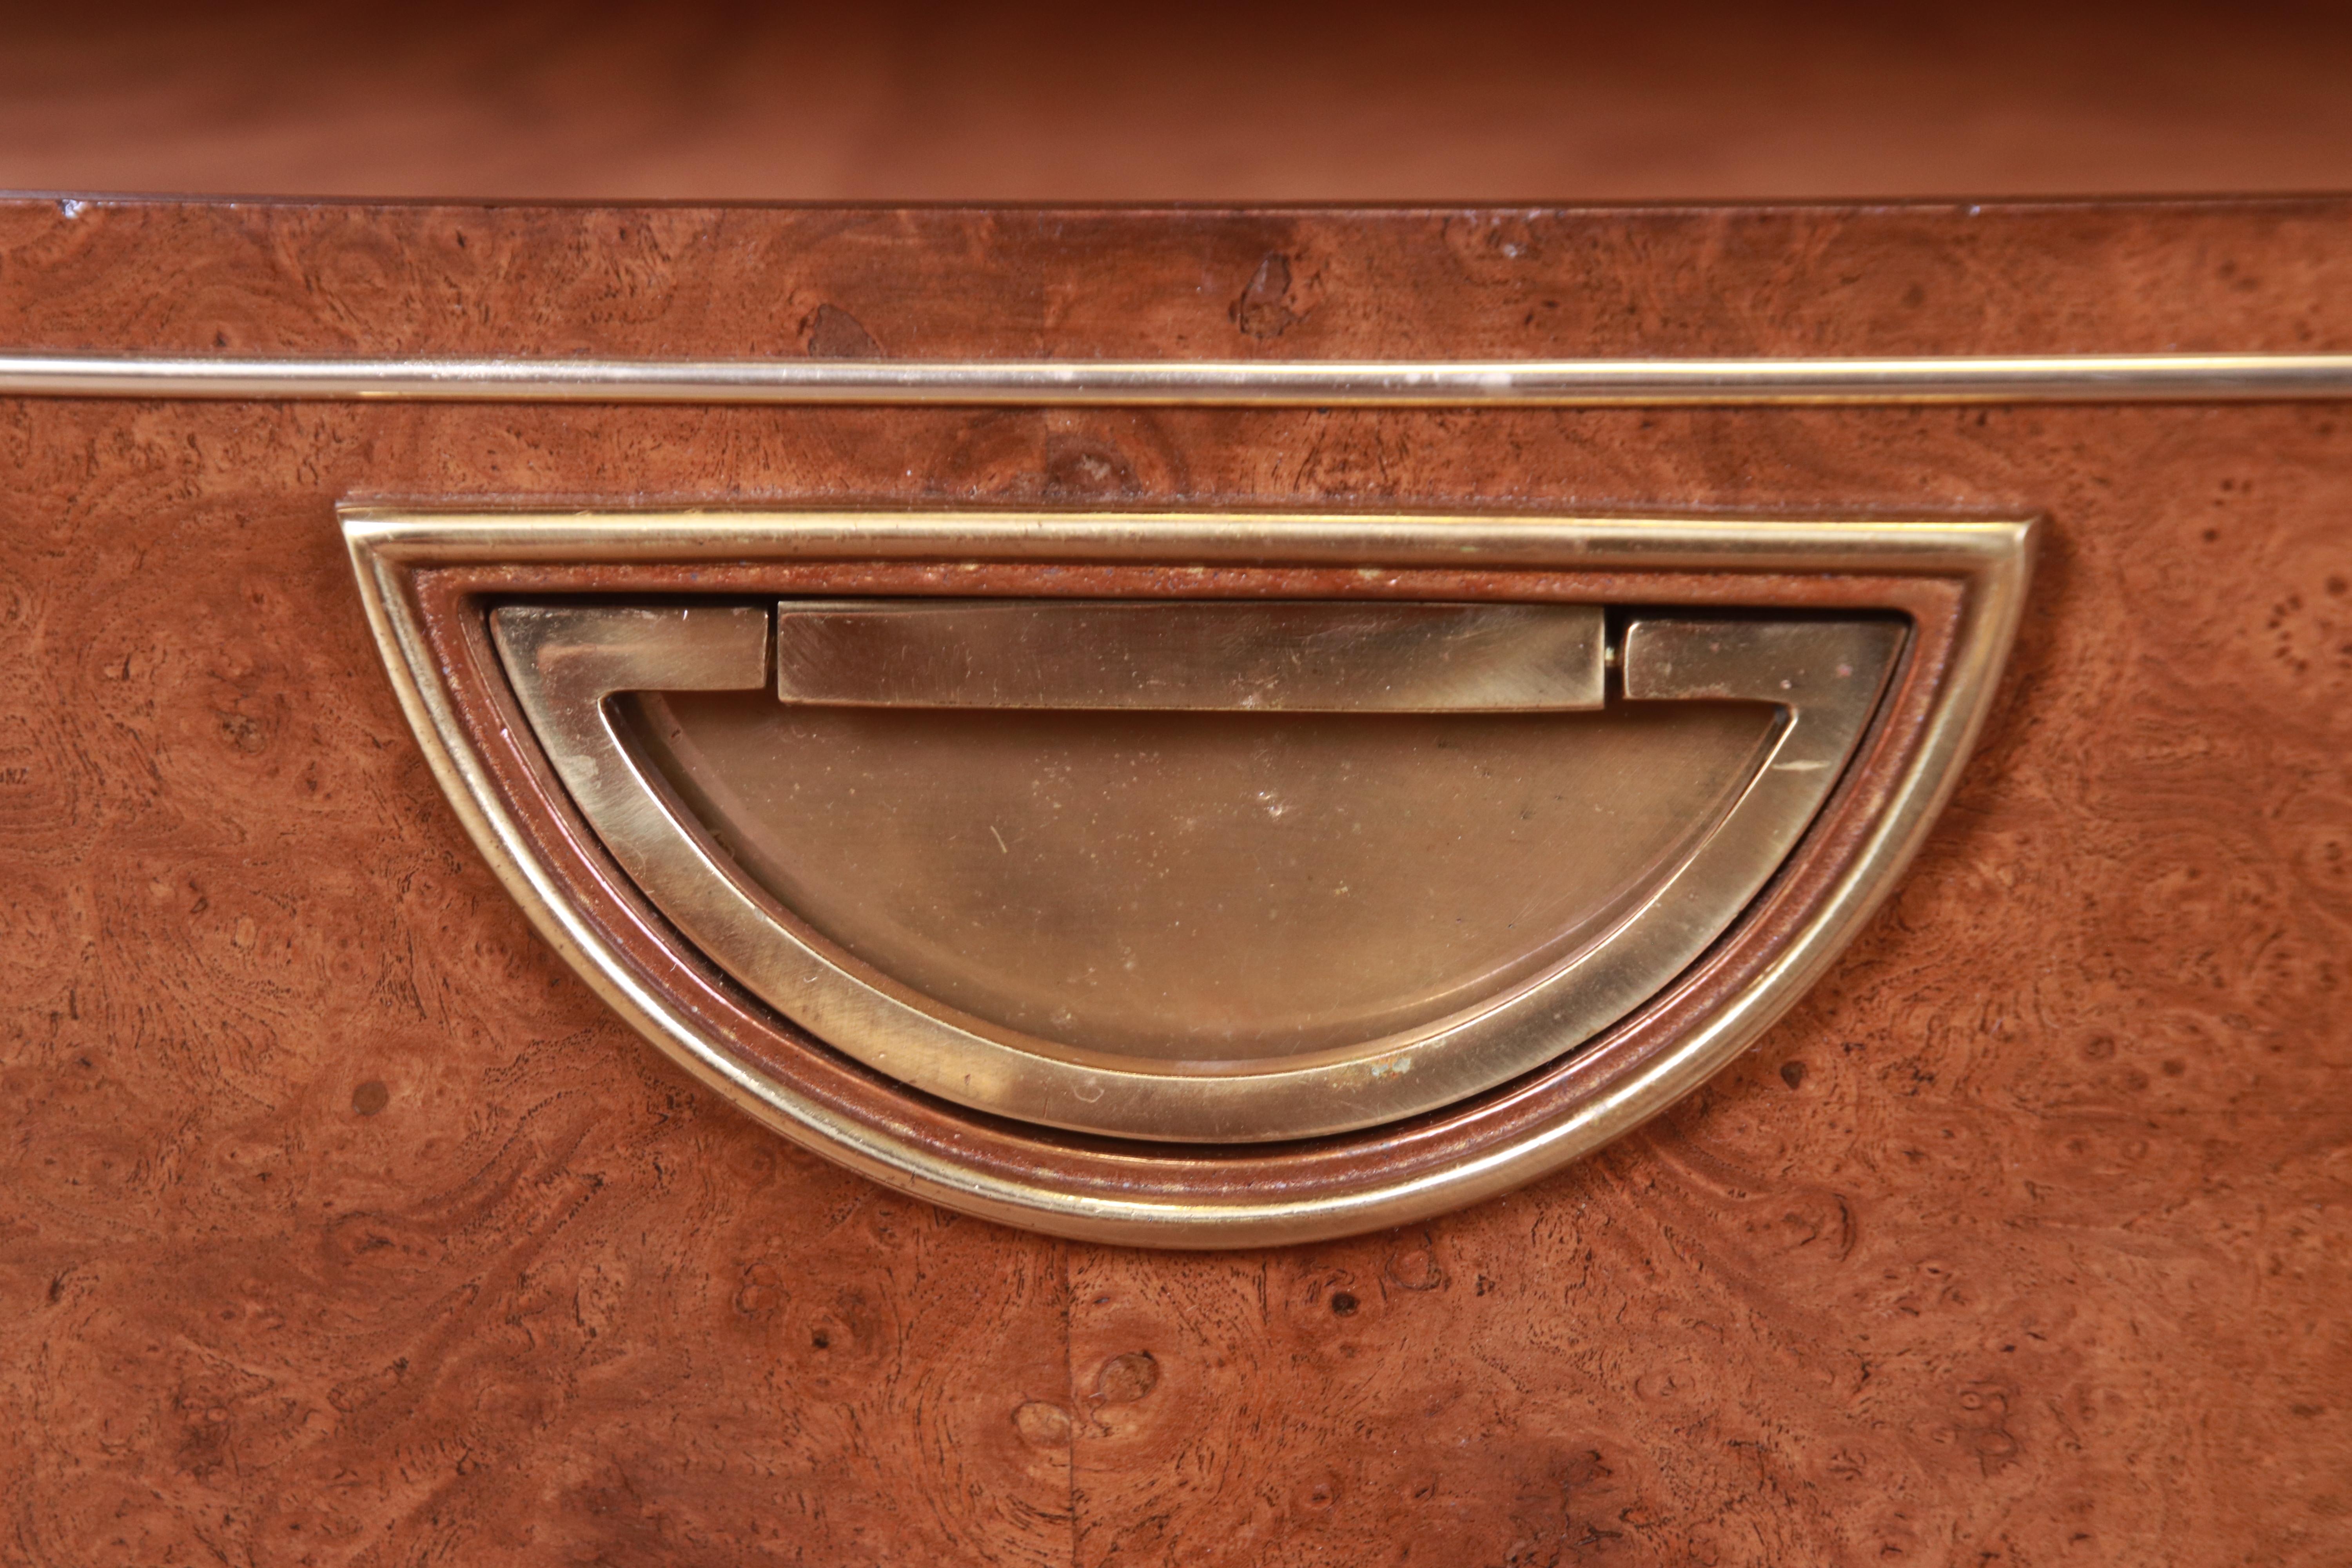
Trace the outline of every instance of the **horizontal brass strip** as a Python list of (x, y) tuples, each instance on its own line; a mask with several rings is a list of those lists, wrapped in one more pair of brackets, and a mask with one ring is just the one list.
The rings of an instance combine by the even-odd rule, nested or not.
[(776, 607), (776, 692), (784, 702), (847, 706), (1301, 712), (1503, 712), (1600, 709), (1604, 701), (1605, 615), (1596, 606), (1546, 605), (1022, 601), (785, 601)]
[(1175, 362), (1027, 361), (261, 358), (0, 353), (0, 395), (185, 399), (744, 404), (1465, 407), (2218, 402), (2352, 398), (2352, 353), (1654, 360)]

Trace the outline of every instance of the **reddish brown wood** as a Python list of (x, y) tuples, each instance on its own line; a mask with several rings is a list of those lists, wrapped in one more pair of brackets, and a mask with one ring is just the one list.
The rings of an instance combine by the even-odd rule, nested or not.
[[(227, 405), (0, 403), (0, 1562), (110, 1562), (1854, 1563), (2335, 1563), (2352, 1552), (2344, 951), (2352, 936), (2352, 411), (2340, 406), (1271, 414)], [(1216, 503), (2048, 511), (2053, 532), (2003, 704), (1951, 810), (1895, 900), (1801, 1009), (1702, 1098), (1572, 1172), (1423, 1229), (1314, 1248), (1185, 1258), (1051, 1244), (892, 1199), (721, 1110), (614, 1023), (521, 925), (426, 776), (375, 659), (330, 511), (336, 500), (1022, 501), (1095, 497)], [(892, 214), (18, 203), (0, 205), (0, 341), (28, 346), (730, 353), (799, 351), (803, 321), (831, 304), (890, 353), (1822, 353), (2352, 347), (2352, 205), (2318, 200), (2172, 206), (1470, 214)], [(1272, 254), (1294, 279), (1280, 335), (1251, 337), (1234, 310)]]
[[(2352, 174), (2352, 26), (2336, 5), (2182, 0), (1974, 0), (1968, 5), (1696, 0), (1671, 7), (1489, 4), (1465, 13), (1424, 5), (1121, 6), (1037, 0), (976, 7), (921, 0), (824, 8), (647, 0), (485, 5), (415, 0), (397, 7), (225, 0), (200, 8), (131, 1), (104, 9), (17, 6), (0, 68), (0, 187), (590, 199), (1073, 200), (1150, 198), (1237, 202), (1448, 197), (1517, 205), (1538, 197), (1765, 199), (2339, 188)], [(1279, 300), (1252, 320), (1279, 324)]]

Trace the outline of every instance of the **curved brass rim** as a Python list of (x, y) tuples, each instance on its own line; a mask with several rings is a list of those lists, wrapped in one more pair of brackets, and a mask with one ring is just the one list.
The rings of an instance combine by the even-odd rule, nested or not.
[[(445, 787), (491, 863), (542, 931), (627, 1020), (697, 1075), (778, 1131), (891, 1184), (969, 1212), (1070, 1236), (1145, 1245), (1211, 1247), (1292, 1241), (1353, 1233), (1424, 1216), (1521, 1184), (1621, 1134), (1696, 1087), (1786, 1010), (1886, 893), (1941, 805), (1988, 708), (2021, 611), (2033, 537), (2031, 521), (1798, 523), (1679, 520), (1135, 514), (932, 513), (422, 514), (351, 508), (342, 516), (370, 614), (404, 704)], [(936, 559), (1131, 562), (1159, 560), (1564, 567), (1574, 570), (1836, 572), (1958, 578), (1966, 587), (1956, 642), (1907, 762), (1835, 880), (1744, 984), (1680, 1031), (1670, 1047), (1599, 1063), (1539, 1121), (1436, 1164), (1302, 1191), (1238, 1187), (1208, 1197), (1138, 1180), (1122, 1191), (1096, 1183), (1082, 1191), (957, 1153), (900, 1128), (855, 1118), (751, 1069), (672, 999), (646, 984), (599, 929), (571, 906), (525, 828), (507, 806), (457, 713), (415, 594), (418, 567), (454, 563)]]

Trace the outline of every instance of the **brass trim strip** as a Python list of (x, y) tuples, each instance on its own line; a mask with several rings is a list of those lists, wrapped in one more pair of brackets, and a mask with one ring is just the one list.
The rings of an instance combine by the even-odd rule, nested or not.
[(1296, 361), (1290, 362), (952, 361), (291, 358), (18, 353), (0, 353), (0, 396), (193, 399), (828, 405), (1183, 405), (1234, 407), (1797, 405), (2267, 401), (2352, 398), (2352, 353), (2121, 354), (1979, 357), (1604, 359), (1528, 361)]

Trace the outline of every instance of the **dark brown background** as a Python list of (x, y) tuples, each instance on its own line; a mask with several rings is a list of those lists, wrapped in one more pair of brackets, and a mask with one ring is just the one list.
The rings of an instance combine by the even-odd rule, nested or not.
[(766, 4), (717, 0), (415, 0), (409, 4), (59, 5), (0, 2), (0, 187), (613, 199), (1049, 200), (1633, 200), (2316, 189), (2352, 186), (2352, 11), (2332, 3), (2034, 0), (1443, 4), (1237, 3)]
[[(9, 1006), (0, 1072), (0, 1560), (11, 1563), (2336, 1563), (2352, 1552), (2352, 1362), (2344, 1005), (2352, 910), (2352, 474), (2343, 406), (1268, 413), (173, 405), (26, 400), (0, 405), (0, 989)], [(614, 1021), (528, 930), (464, 839), (404, 728), (366, 633), (330, 510), (344, 496), (598, 500), (1118, 500), (2049, 511), (2053, 543), (2000, 710), (1948, 816), (1897, 898), (1811, 999), (1710, 1090), (1610, 1152), (1516, 1196), (1411, 1231), (1285, 1251), (1176, 1257), (1040, 1240), (908, 1203), (790, 1148), (711, 1100)], [(2352, 347), (2352, 205), (2326, 201), (2105, 208), (1233, 215), (216, 206), (35, 201), (0, 207), (0, 341), (34, 347), (792, 354), (842, 316), (898, 353), (1498, 354)], [(1289, 276), (1279, 317), (1248, 308), (1273, 257)]]

